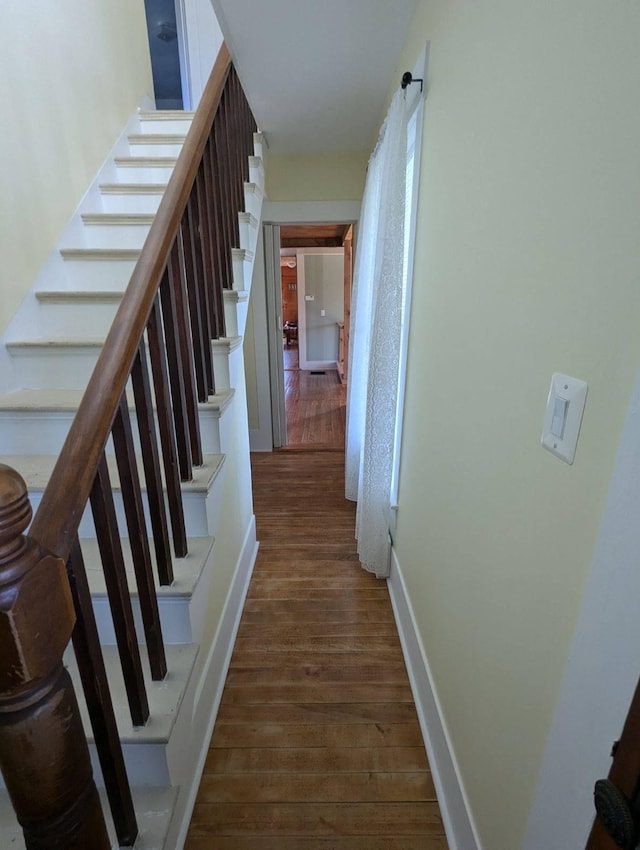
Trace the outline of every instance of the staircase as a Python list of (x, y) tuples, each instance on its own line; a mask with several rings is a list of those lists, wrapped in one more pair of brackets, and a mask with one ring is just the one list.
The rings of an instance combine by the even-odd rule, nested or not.
[[(264, 188), (263, 138), (256, 132), (238, 225), (240, 243), (232, 252), (233, 288), (223, 291), (226, 335), (212, 342), (215, 393), (198, 404), (203, 462), (181, 486), (188, 548), (186, 557), (173, 557), (174, 583), (156, 588), (168, 671), (162, 681), (152, 681), (144, 646), (141, 657), (151, 716), (144, 726), (132, 725), (94, 520), (87, 508), (79, 525), (79, 536), (120, 737), (140, 830), (134, 847), (144, 850), (170, 850), (182, 846), (222, 688), (257, 547), (252, 504), (242, 347)], [(0, 403), (0, 462), (16, 469), (25, 479), (35, 515), (126, 287), (193, 119), (192, 113), (139, 111), (131, 119), (5, 335)], [(105, 449), (139, 643), (146, 642), (114, 446), (111, 438)], [(70, 644), (63, 658), (75, 685), (98, 788), (105, 789), (73, 649)], [(26, 845), (5, 791), (0, 792), (0, 847), (22, 848)], [(148, 529), (151, 525), (131, 381), (127, 392)], [(149, 544), (154, 565), (154, 539)], [(112, 846), (118, 845), (110, 825)]]

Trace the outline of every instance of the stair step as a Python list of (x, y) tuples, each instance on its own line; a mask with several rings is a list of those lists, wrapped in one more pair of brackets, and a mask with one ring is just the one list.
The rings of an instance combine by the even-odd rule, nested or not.
[[(86, 386), (94, 368), (104, 341), (104, 336), (85, 338), (62, 335), (58, 337), (24, 339), (7, 341), (6, 350), (13, 359), (16, 381), (21, 388), (34, 389), (45, 387), (68, 390), (82, 389)], [(233, 385), (229, 383), (228, 370), (220, 358), (232, 351), (241, 344), (242, 340), (239, 336), (212, 341), (214, 365), (215, 385), (218, 390), (229, 390)], [(223, 371), (218, 374), (216, 362), (222, 367)]]
[(119, 303), (122, 299), (124, 292), (123, 290), (83, 290), (40, 290), (35, 293), (37, 300), (42, 303), (61, 304), (76, 304), (84, 302), (97, 303), (101, 302), (112, 303), (112, 302)]
[[(56, 454), (60, 452), (83, 395), (83, 389), (48, 389), (23, 389), (0, 396), (0, 444), (5, 454), (21, 455), (28, 454), (35, 445), (42, 454)], [(229, 424), (224, 416), (234, 396), (234, 390), (227, 389), (210, 396), (207, 402), (198, 405), (202, 436), (203, 453), (208, 454), (223, 454), (229, 446)], [(135, 409), (130, 396), (129, 404), (133, 425), (134, 439), (137, 439), (137, 428), (135, 424)], [(106, 449), (110, 452), (111, 443)]]
[[(220, 454), (205, 454), (202, 467), (193, 467), (193, 480), (181, 484), (187, 536), (194, 538), (213, 536), (216, 530), (221, 507), (222, 487), (213, 487), (224, 465), (225, 456)], [(34, 514), (37, 510), (57, 459), (55, 455), (24, 454), (20, 455), (0, 455), (0, 463), (8, 464), (17, 470), (26, 482)], [(106, 455), (121, 536), (127, 537), (126, 521), (122, 504), (117, 466), (113, 455)], [(89, 505), (87, 506), (79, 527), (79, 538), (95, 538), (95, 530)], [(146, 505), (146, 486), (141, 465), (139, 460), (139, 472), (145, 505), (147, 528), (151, 528)]]
[(212, 343), (214, 371), (216, 387), (220, 389), (227, 388), (235, 386), (235, 378), (231, 361), (231, 357), (232, 353), (241, 349), (243, 337), (239, 336), (231, 336), (215, 340)]
[(242, 336), (245, 330), (248, 307), (249, 291), (225, 290), (223, 296), (225, 312), (225, 317), (226, 329), (228, 337)]
[(139, 110), (138, 117), (143, 132), (176, 133), (182, 133), (187, 130), (191, 123), (195, 114), (193, 111), (169, 110), (161, 110), (155, 111)]
[(249, 212), (240, 212), (238, 215), (239, 225), (240, 247), (248, 250), (253, 253), (257, 242), (258, 225), (259, 225), (258, 219)]
[(102, 213), (83, 213), (81, 216), (83, 223), (88, 226), (144, 226), (148, 227), (152, 224), (155, 217), (152, 213)]
[(186, 138), (186, 134), (168, 133), (134, 133), (128, 135), (127, 139), (133, 156), (147, 156), (154, 157), (158, 156), (167, 157), (178, 157)]
[(111, 212), (152, 213), (156, 213), (167, 185), (166, 183), (133, 183), (124, 182), (120, 183), (104, 183), (99, 185), (99, 189), (102, 207), (105, 212)]
[(156, 183), (168, 181), (177, 161), (176, 157), (120, 156), (114, 158), (118, 178), (126, 182), (149, 182)]
[(264, 198), (264, 194), (257, 183), (245, 182), (244, 185), (245, 210), (253, 215), (258, 220), (260, 216)]
[[(165, 840), (176, 804), (179, 788), (139, 787), (132, 789), (133, 801), (137, 819), (139, 833), (135, 843), (135, 850), (165, 850)], [(6, 850), (25, 850), (24, 838), (6, 791), (0, 791), (0, 846)], [(114, 850), (118, 849), (105, 791), (101, 789), (100, 794), (111, 841), (111, 845)]]
[(239, 291), (251, 289), (251, 277), (253, 266), (255, 256), (253, 252), (243, 248), (232, 248), (232, 254), (233, 276), (233, 289)]
[[(175, 581), (169, 586), (157, 586), (157, 595), (163, 638), (166, 645), (187, 644), (198, 642), (202, 636), (208, 598), (208, 588), (212, 574), (211, 561), (213, 555), (214, 537), (189, 538), (187, 557), (173, 559)], [(96, 539), (85, 539), (81, 543), (101, 645), (115, 645), (115, 635), (107, 593), (103, 567)], [(128, 539), (122, 539), (122, 546), (139, 644), (145, 644), (145, 639), (130, 544)], [(155, 573), (155, 553), (153, 540), (149, 540), (151, 562)]]
[(251, 156), (249, 159), (249, 169), (250, 181), (256, 183), (264, 192), (265, 182), (265, 173), (262, 158), (258, 156)]
[(255, 132), (253, 135), (253, 146), (255, 155), (259, 157), (264, 161), (266, 158), (265, 154), (267, 153), (268, 147), (266, 141), (262, 132)]
[[(191, 719), (190, 705), (182, 703), (189, 695), (190, 685), (193, 699), (192, 672), (200, 649), (196, 644), (178, 646), (166, 646), (166, 653), (168, 673), (163, 681), (152, 682), (145, 651), (140, 652), (151, 716), (144, 727), (132, 726), (117, 646), (103, 646), (102, 650), (118, 729), (130, 783), (134, 786), (144, 785), (166, 787), (176, 783), (182, 754), (167, 746), (174, 734), (181, 740), (189, 740), (180, 734), (179, 726), (189, 726)], [(78, 696), (83, 723), (90, 748), (96, 781), (102, 785), (102, 777), (95, 751), (93, 734), (85, 703), (74, 653), (71, 647), (65, 653), (64, 662), (69, 671)]]
[(84, 247), (82, 248), (61, 248), (60, 253), (64, 260), (68, 262), (80, 261), (101, 262), (136, 262), (140, 254), (140, 248), (94, 248)]

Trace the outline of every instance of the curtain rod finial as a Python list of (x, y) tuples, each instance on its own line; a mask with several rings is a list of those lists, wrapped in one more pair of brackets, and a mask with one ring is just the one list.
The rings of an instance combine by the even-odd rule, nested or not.
[(401, 87), (404, 91), (412, 82), (420, 82), (420, 89), (422, 93), (423, 87), (423, 79), (413, 78), (412, 74), (409, 70), (402, 75), (401, 82)]

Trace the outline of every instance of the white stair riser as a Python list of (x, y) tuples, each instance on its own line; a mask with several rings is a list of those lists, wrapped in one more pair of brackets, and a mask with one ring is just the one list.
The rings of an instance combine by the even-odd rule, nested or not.
[(228, 336), (242, 336), (245, 330), (248, 307), (248, 299), (233, 301), (226, 299), (224, 300), (226, 331)]
[(257, 185), (252, 183), (244, 183), (244, 198), (245, 204), (244, 209), (258, 220), (260, 217), (263, 199), (263, 196), (261, 191)]
[(160, 118), (146, 117), (142, 116), (139, 120), (139, 133), (173, 134), (187, 135), (192, 122), (191, 117), (185, 118), (178, 117), (166, 118)]
[[(35, 447), (40, 454), (55, 455), (60, 453), (73, 419), (74, 411), (0, 411), (0, 446), (4, 455), (26, 455), (32, 453)], [(215, 410), (200, 410), (200, 418), (202, 445), (204, 454), (222, 454), (221, 428), (226, 416)], [(135, 411), (130, 411), (131, 421), (136, 453), (141, 453)], [(107, 454), (113, 455), (113, 443), (109, 441), (106, 448)]]
[[(224, 473), (224, 467), (220, 471), (208, 493), (197, 491), (184, 491), (182, 499), (187, 537), (198, 537), (215, 536), (221, 505), (221, 478)], [(87, 506), (79, 527), (79, 538), (96, 539), (96, 533), (90, 506)], [(127, 538), (128, 534), (124, 509), (120, 492), (116, 490), (113, 495), (118, 524), (122, 538)], [(34, 514), (36, 513), (42, 499), (42, 491), (30, 490), (30, 498)], [(151, 529), (146, 494), (143, 494), (143, 504), (147, 529)]]
[[(154, 743), (145, 742), (140, 744), (132, 743), (124, 744), (122, 748), (128, 778), (131, 786), (164, 787), (170, 786), (170, 768), (167, 758), (167, 751), (166, 744), (162, 742)], [(95, 744), (89, 743), (89, 751), (96, 785), (99, 789), (103, 789), (105, 785), (100, 766)]]
[(167, 183), (173, 171), (173, 167), (156, 165), (152, 166), (136, 165), (122, 165), (116, 163), (116, 173), (118, 181), (124, 183)]
[(242, 252), (234, 251), (232, 255), (233, 268), (233, 289), (240, 291), (249, 290), (251, 285), (251, 278), (253, 267), (253, 259), (243, 257)]
[(264, 159), (264, 142), (263, 137), (261, 133), (253, 133), (253, 147), (255, 156)]
[(248, 220), (248, 216), (240, 214), (239, 217), (239, 226), (240, 248), (254, 252), (257, 240), (257, 221), (253, 218)]
[(120, 302), (116, 301), (96, 301), (79, 299), (74, 301), (70, 300), (51, 301), (45, 300), (39, 302), (37, 316), (36, 334), (43, 337), (48, 336), (55, 338), (72, 337), (79, 327), (91, 329), (92, 335), (105, 338), (112, 324)]
[[(151, 740), (148, 733), (152, 732), (153, 712), (145, 728), (140, 730), (140, 740), (124, 740), (122, 748), (127, 773), (131, 786), (169, 787), (179, 785), (189, 773), (189, 765), (185, 765), (184, 742), (190, 739), (189, 731), (194, 711), (194, 698), (197, 685), (197, 676), (191, 675), (186, 685), (175, 719), (169, 740)], [(90, 742), (89, 747), (96, 783), (101, 788), (104, 784), (94, 744)], [(157, 687), (156, 683), (149, 688)]]
[(129, 213), (156, 213), (163, 195), (159, 193), (141, 193), (137, 194), (127, 193), (118, 193), (109, 191), (101, 193), (101, 204), (103, 212), (128, 214)]
[(13, 358), (15, 373), (20, 386), (27, 389), (35, 389), (43, 387), (63, 389), (81, 389), (85, 388), (97, 360), (99, 348), (81, 348), (43, 347), (38, 346), (25, 349), (10, 349), (10, 353)]
[(139, 249), (143, 246), (151, 226), (147, 224), (124, 225), (104, 224), (90, 224), (83, 227), (82, 242), (76, 241), (73, 247), (104, 248), (135, 248)]
[(249, 158), (249, 167), (250, 181), (256, 183), (262, 191), (264, 191), (265, 183), (265, 176), (262, 161), (259, 157), (253, 157)]
[[(193, 589), (192, 595), (174, 593), (170, 587), (160, 589), (158, 596), (158, 606), (164, 643), (170, 645), (200, 643), (205, 623), (209, 589), (212, 579), (215, 547), (211, 547), (201, 574)], [(92, 595), (93, 606), (101, 645), (115, 645), (116, 641), (111, 610), (107, 595)], [(131, 597), (138, 642), (142, 646), (146, 645), (138, 594)], [(152, 552), (152, 565), (155, 573), (154, 556)]]
[(137, 141), (130, 139), (129, 142), (130, 151), (132, 156), (165, 157), (179, 157), (184, 143), (164, 142), (148, 143), (150, 142)]
[(86, 289), (89, 281), (91, 289), (124, 291), (130, 279), (135, 267), (135, 262), (127, 260), (121, 261), (63, 260), (61, 274), (67, 288), (79, 290)]

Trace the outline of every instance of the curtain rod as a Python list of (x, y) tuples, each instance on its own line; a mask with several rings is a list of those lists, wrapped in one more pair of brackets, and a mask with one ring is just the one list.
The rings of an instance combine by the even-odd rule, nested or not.
[(423, 79), (413, 78), (412, 74), (409, 70), (402, 75), (401, 82), (401, 88), (404, 90), (411, 84), (414, 82), (419, 82), (421, 93), (423, 90)]

